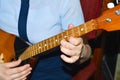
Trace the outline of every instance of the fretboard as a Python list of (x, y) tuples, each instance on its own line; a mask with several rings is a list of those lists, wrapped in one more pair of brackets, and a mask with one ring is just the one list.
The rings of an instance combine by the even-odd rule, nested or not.
[(59, 34), (49, 38), (40, 42), (30, 46), (23, 52), (19, 58), (23, 60), (25, 60), (32, 57), (42, 53), (43, 52), (44, 52), (53, 48), (60, 45), (60, 41), (63, 39), (66, 39), (71, 36), (76, 37), (82, 36), (83, 35), (94, 30), (96, 30), (96, 23), (95, 25), (96, 21), (95, 20), (91, 20), (91, 21), (85, 23), (81, 25), (75, 27), (71, 29), (65, 31)]

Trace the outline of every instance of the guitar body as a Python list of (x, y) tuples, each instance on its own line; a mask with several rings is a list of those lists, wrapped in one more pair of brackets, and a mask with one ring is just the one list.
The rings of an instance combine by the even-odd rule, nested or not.
[[(16, 36), (12, 34), (10, 34), (1, 30), (0, 31), (0, 63), (4, 63), (13, 61), (18, 59), (18, 58), (21, 54), (21, 53), (25, 51), (29, 46), (26, 42), (25, 44), (25, 41)], [(36, 59), (34, 58), (30, 58), (28, 63), (32, 64), (31, 66), (33, 66), (33, 61)], [(24, 63), (29, 60), (25, 60), (25, 61), (22, 62)]]
[(12, 35), (5, 32), (1, 30), (0, 31), (0, 63), (11, 62), (9, 61), (15, 60), (15, 55), (14, 44), (16, 37), (15, 35)]

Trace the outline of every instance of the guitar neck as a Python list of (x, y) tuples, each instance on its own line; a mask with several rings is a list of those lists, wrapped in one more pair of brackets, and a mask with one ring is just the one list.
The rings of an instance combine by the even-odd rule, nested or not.
[(77, 37), (81, 36), (87, 33), (97, 29), (96, 26), (98, 26), (94, 23), (96, 23), (96, 20), (93, 20), (89, 21), (81, 25), (75, 27), (71, 29), (65, 31), (59, 34), (49, 38), (45, 40), (30, 46), (23, 52), (19, 58), (22, 60), (25, 60), (39, 54), (41, 54), (41, 53), (51, 49), (55, 47), (60, 45), (60, 41), (63, 39), (66, 39), (70, 37), (70, 36)]

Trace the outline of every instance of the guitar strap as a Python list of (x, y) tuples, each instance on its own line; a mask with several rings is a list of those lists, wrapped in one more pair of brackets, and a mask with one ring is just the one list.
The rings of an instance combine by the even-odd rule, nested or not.
[(27, 20), (29, 7), (29, 0), (21, 0), (21, 7), (19, 17), (18, 24), (18, 28), (19, 36), (24, 39), (24, 40), (29, 41), (27, 35)]

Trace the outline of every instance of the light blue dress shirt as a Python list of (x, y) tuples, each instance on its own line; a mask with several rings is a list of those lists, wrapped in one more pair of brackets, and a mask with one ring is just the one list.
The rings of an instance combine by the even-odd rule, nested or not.
[[(36, 43), (43, 40), (48, 38), (61, 32), (64, 30), (68, 29), (68, 24), (74, 24), (76, 26), (81, 24), (84, 23), (84, 20), (82, 11), (81, 6), (79, 2), (79, 0), (30, 0), (30, 6), (28, 15), (27, 26), (27, 34), (28, 38), (31, 43)], [(0, 29), (4, 29), (3, 30), (16, 35), (19, 36), (18, 31), (18, 23), (19, 15), (21, 4), (21, 0), (0, 0)]]

